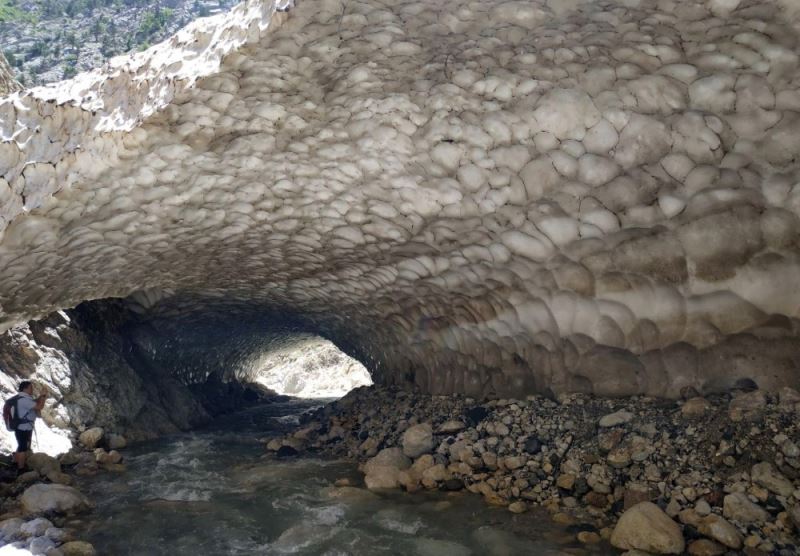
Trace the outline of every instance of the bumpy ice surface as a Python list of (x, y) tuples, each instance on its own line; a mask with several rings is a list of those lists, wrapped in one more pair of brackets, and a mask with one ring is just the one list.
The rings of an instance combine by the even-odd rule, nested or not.
[(519, 394), (537, 390), (676, 396), (684, 386), (713, 391), (750, 378), (766, 389), (800, 383), (800, 266), (798, 238), (800, 207), (800, 52), (795, 3), (746, 0), (395, 1), (306, 0), (295, 6), (252, 0), (217, 18), (201, 20), (161, 45), (65, 82), (0, 99), (0, 323), (7, 327), (87, 299), (132, 295), (142, 312), (225, 311), (291, 310), (313, 330), (332, 338), (366, 364), (378, 381), (416, 383), (431, 392)]

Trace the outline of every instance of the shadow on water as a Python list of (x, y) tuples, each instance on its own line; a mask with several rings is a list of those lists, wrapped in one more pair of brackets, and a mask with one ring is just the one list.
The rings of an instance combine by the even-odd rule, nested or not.
[[(583, 549), (571, 543), (574, 535), (551, 524), (544, 514), (515, 516), (503, 509), (487, 507), (479, 497), (464, 493), (446, 494), (437, 492), (374, 494), (362, 488), (333, 486), (336, 479), (349, 478), (353, 484), (361, 484), (361, 476), (352, 462), (311, 457), (277, 460), (265, 457), (261, 438), (292, 428), (301, 413), (322, 404), (321, 400), (289, 400), (257, 406), (222, 418), (207, 429), (136, 445), (126, 452), (127, 471), (121, 475), (103, 474), (82, 480), (82, 487), (98, 505), (81, 525), (100, 554), (193, 556), (206, 555), (273, 554), (329, 555), (414, 554), (437, 556), (583, 553)], [(525, 529), (525, 535), (514, 534), (515, 529)], [(592, 554), (605, 553), (597, 548)]]

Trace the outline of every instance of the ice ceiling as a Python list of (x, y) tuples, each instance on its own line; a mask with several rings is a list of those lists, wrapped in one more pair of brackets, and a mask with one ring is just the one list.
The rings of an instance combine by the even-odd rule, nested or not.
[(798, 32), (792, 3), (746, 0), (393, 1), (307, 0), (296, 5), (252, 0), (217, 18), (200, 20), (161, 45), (62, 83), (0, 99), (0, 322), (5, 328), (87, 299), (129, 296), (142, 313), (181, 320), (194, 313), (244, 316), (283, 309), (353, 353), (383, 382), (414, 382), (427, 391), (476, 395), (578, 390), (610, 395), (676, 396), (687, 385), (708, 392), (750, 378), (766, 389), (800, 382), (800, 84)]

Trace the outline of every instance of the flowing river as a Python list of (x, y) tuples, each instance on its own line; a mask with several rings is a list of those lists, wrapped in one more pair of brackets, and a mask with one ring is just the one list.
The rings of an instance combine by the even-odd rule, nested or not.
[(374, 494), (362, 488), (334, 486), (336, 480), (346, 478), (361, 485), (360, 476), (353, 462), (304, 456), (281, 460), (265, 458), (262, 438), (296, 424), (299, 414), (321, 402), (295, 400), (259, 406), (222, 419), (212, 428), (137, 445), (125, 451), (127, 470), (124, 474), (106, 473), (82, 480), (81, 489), (91, 497), (98, 507), (78, 525), (102, 555), (193, 556), (271, 554), (330, 555), (503, 555), (608, 554), (609, 550), (597, 547), (589, 549), (574, 542), (576, 532), (552, 523), (544, 511), (515, 515), (502, 508), (489, 508), (478, 495), (441, 492)]

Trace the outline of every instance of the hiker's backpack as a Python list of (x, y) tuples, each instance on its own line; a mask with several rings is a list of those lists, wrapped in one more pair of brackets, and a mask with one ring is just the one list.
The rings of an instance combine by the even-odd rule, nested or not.
[(3, 419), (5, 426), (8, 431), (16, 431), (17, 428), (21, 421), (17, 415), (18, 411), (17, 402), (20, 397), (18, 394), (6, 400), (3, 406)]

